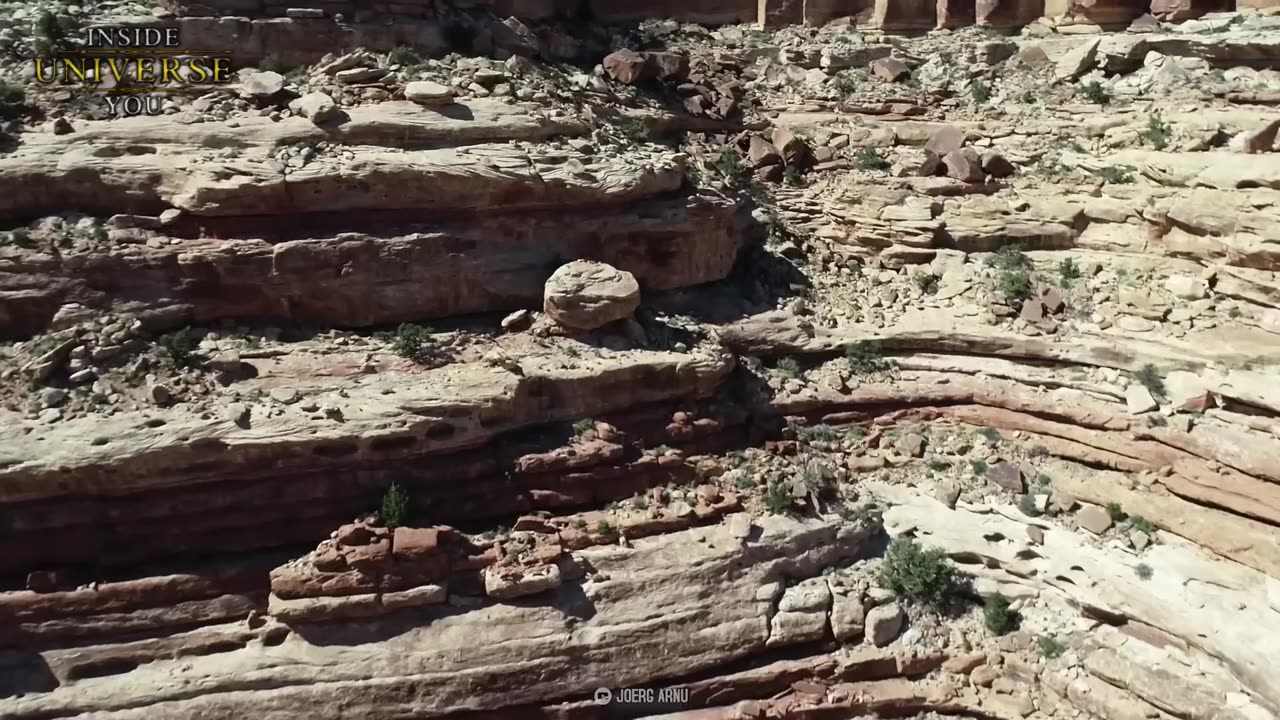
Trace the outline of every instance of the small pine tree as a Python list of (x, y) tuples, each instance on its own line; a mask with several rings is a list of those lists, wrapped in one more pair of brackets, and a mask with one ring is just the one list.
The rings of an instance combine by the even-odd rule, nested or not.
[(391, 529), (408, 525), (410, 520), (411, 512), (411, 499), (407, 491), (397, 483), (392, 482), (383, 496), (380, 513), (380, 517), (384, 526)]

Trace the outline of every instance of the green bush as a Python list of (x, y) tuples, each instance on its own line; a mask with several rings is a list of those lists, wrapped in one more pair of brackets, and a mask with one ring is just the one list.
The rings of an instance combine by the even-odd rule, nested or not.
[(424, 362), (429, 354), (433, 329), (427, 326), (405, 323), (398, 326), (392, 341), (392, 349), (397, 355), (416, 362)]
[(880, 581), (901, 597), (932, 605), (941, 605), (948, 597), (954, 586), (954, 569), (943, 550), (939, 548), (924, 548), (912, 538), (900, 537), (894, 539), (888, 547), (880, 573)]
[(992, 91), (990, 86), (984, 81), (979, 79), (973, 81), (970, 87), (970, 92), (974, 101), (979, 104), (983, 104), (989, 101), (992, 96)]
[(1087, 100), (1100, 105), (1106, 105), (1112, 100), (1112, 96), (1108, 90), (1099, 82), (1095, 80), (1085, 84), (1078, 89), (1078, 93)]
[(845, 352), (845, 358), (851, 372), (858, 375), (868, 375), (888, 371), (891, 367), (890, 363), (883, 358), (883, 354), (878, 346), (869, 342), (857, 342), (847, 346)]
[(1109, 515), (1113, 522), (1122, 522), (1127, 518), (1127, 514), (1123, 510), (1120, 504), (1116, 502), (1109, 502), (1106, 507)]
[(860, 148), (855, 154), (855, 164), (859, 169), (869, 171), (875, 171), (887, 169), (890, 165), (878, 149), (870, 146), (865, 146)]
[(1037, 644), (1040, 654), (1047, 659), (1053, 659), (1062, 655), (1066, 651), (1066, 646), (1055, 637), (1054, 636), (1040, 636), (1037, 640)]
[(1172, 128), (1158, 115), (1153, 115), (1148, 118), (1147, 127), (1139, 134), (1145, 139), (1157, 150), (1162, 150), (1168, 147), (1172, 138)]
[(999, 270), (1007, 271), (1020, 270), (1029, 271), (1033, 266), (1030, 259), (1017, 244), (1009, 244), (1001, 247), (987, 259), (987, 264)]
[(997, 593), (985, 599), (983, 611), (984, 623), (989, 630), (996, 634), (1002, 634), (1010, 628), (1016, 615), (1010, 609), (1010, 601)]
[(1030, 517), (1037, 517), (1041, 515), (1040, 510), (1036, 507), (1034, 495), (1029, 494), (1025, 494), (1020, 497), (1018, 504), (1019, 510), (1024, 514)]
[(917, 273), (912, 276), (913, 281), (923, 294), (932, 295), (938, 291), (939, 285), (938, 278), (931, 273)]
[(766, 509), (770, 514), (783, 515), (793, 512), (794, 508), (793, 499), (789, 489), (785, 483), (775, 481), (768, 484), (764, 497)]
[(1079, 279), (1082, 275), (1081, 271), (1072, 257), (1066, 257), (1059, 263), (1058, 270), (1061, 287), (1066, 288), (1070, 286), (1074, 280)]
[(601, 535), (610, 535), (614, 533), (614, 528), (608, 520), (602, 519), (598, 521), (596, 528), (596, 532)]
[(986, 440), (993, 444), (999, 443), (1004, 438), (996, 428), (984, 427), (978, 431)]
[(576, 436), (582, 436), (587, 432), (595, 429), (596, 421), (590, 418), (583, 418), (574, 422), (572, 426)]
[(416, 49), (410, 46), (401, 45), (396, 47), (388, 53), (388, 62), (391, 64), (397, 64), (407, 67), (411, 67), (423, 64), (423, 59)]
[(66, 32), (59, 17), (53, 13), (46, 10), (37, 17), (34, 46), (38, 53), (44, 55), (55, 53), (67, 49), (69, 45)]
[(1150, 391), (1154, 398), (1161, 400), (1165, 398), (1167, 389), (1161, 376), (1153, 364), (1146, 364), (1135, 373), (1135, 378)]
[(801, 376), (803, 372), (799, 362), (794, 357), (783, 357), (778, 360), (775, 366), (777, 370), (788, 377), (797, 378)]
[(974, 474), (978, 476), (984, 476), (988, 469), (988, 465), (984, 460), (978, 459), (973, 459), (969, 461)]
[(1010, 303), (1020, 303), (1031, 297), (1033, 287), (1031, 278), (1028, 272), (1024, 270), (1005, 270), (1000, 273), (998, 283), (999, 290)]
[(180, 367), (191, 368), (199, 366), (203, 360), (201, 354), (197, 351), (200, 339), (194, 331), (188, 327), (160, 337), (160, 344), (175, 366)]
[(746, 172), (741, 156), (734, 148), (728, 148), (721, 153), (715, 164), (716, 170), (729, 186), (735, 187), (742, 183)]
[(1157, 530), (1156, 526), (1149, 520), (1141, 516), (1131, 516), (1129, 519), (1130, 526), (1134, 529), (1153, 536)]
[(379, 515), (384, 527), (392, 528), (407, 526), (410, 522), (411, 514), (411, 499), (407, 491), (397, 483), (393, 482), (385, 492), (382, 501)]

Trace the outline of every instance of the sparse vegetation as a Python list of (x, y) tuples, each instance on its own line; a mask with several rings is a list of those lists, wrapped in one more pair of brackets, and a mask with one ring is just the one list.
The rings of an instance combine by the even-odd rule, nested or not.
[(398, 327), (392, 340), (392, 349), (397, 355), (415, 362), (425, 362), (431, 342), (432, 328), (410, 323), (404, 323)]
[(944, 472), (950, 470), (952, 466), (951, 462), (943, 460), (933, 460), (928, 463), (928, 467), (935, 472)]
[(791, 513), (794, 509), (794, 504), (789, 488), (782, 482), (773, 481), (768, 484), (764, 497), (766, 510), (771, 514), (782, 515)]
[(821, 424), (813, 426), (797, 426), (795, 430), (797, 437), (806, 441), (833, 442), (839, 439), (839, 433), (831, 426), (827, 424)]
[(1139, 563), (1135, 568), (1135, 573), (1139, 579), (1146, 581), (1151, 579), (1154, 573), (1152, 568), (1147, 563)]
[(1002, 271), (1019, 270), (1029, 271), (1033, 266), (1031, 260), (1017, 244), (1009, 244), (1001, 247), (986, 260), (988, 265)]
[(997, 594), (986, 597), (984, 603), (983, 613), (985, 626), (992, 632), (998, 635), (1006, 632), (1012, 625), (1016, 615), (1010, 608), (1010, 601), (1001, 595)]
[(1107, 166), (1098, 171), (1098, 175), (1105, 181), (1112, 184), (1131, 184), (1135, 181), (1132, 173), (1126, 168), (1114, 166)]
[(1113, 522), (1122, 522), (1127, 518), (1127, 514), (1123, 510), (1120, 504), (1116, 502), (1109, 502), (1106, 507), (1108, 513)]
[(423, 64), (423, 59), (413, 47), (401, 45), (391, 50), (388, 54), (388, 62), (392, 64), (396, 64), (408, 67), (417, 66)]
[(287, 72), (290, 68), (281, 58), (276, 52), (267, 52), (257, 64), (257, 70), (275, 72), (283, 74)]
[(596, 421), (590, 418), (583, 418), (574, 422), (572, 426), (575, 436), (581, 437), (586, 433), (595, 429)]
[(984, 104), (990, 100), (992, 96), (992, 90), (989, 84), (980, 79), (972, 81), (970, 88), (970, 94), (976, 104)]
[(191, 368), (199, 366), (203, 359), (198, 349), (200, 339), (194, 331), (188, 327), (168, 334), (161, 337), (159, 343), (174, 365), (181, 368)]
[(795, 378), (802, 377), (803, 371), (798, 360), (792, 357), (783, 357), (778, 360), (775, 367), (779, 372), (788, 377)]
[(978, 476), (984, 476), (988, 469), (988, 465), (984, 460), (978, 459), (971, 459), (970, 464), (974, 474)]
[(1161, 401), (1166, 395), (1166, 387), (1163, 379), (1153, 364), (1146, 364), (1135, 373), (1135, 379), (1149, 390), (1154, 398)]
[(874, 147), (865, 146), (860, 148), (855, 154), (854, 160), (857, 167), (862, 170), (869, 171), (877, 171), (887, 169), (890, 165), (878, 149)]
[(743, 183), (746, 172), (741, 156), (733, 147), (723, 151), (715, 163), (716, 170), (730, 187), (737, 187)]
[(69, 47), (66, 31), (63, 26), (60, 18), (51, 11), (46, 10), (39, 15), (36, 22), (34, 46), (37, 53), (43, 55), (50, 54), (65, 50)]
[(1066, 288), (1070, 287), (1073, 282), (1082, 276), (1081, 270), (1073, 258), (1067, 257), (1060, 262), (1058, 268), (1059, 279), (1061, 287)]
[(0, 79), (0, 119), (11, 119), (22, 115), (27, 109), (25, 105), (25, 90), (19, 86)]
[(1078, 94), (1087, 100), (1096, 104), (1103, 105), (1109, 104), (1112, 99), (1111, 93), (1099, 82), (1095, 80), (1084, 84), (1077, 90)]
[(1151, 146), (1157, 150), (1163, 150), (1169, 146), (1172, 138), (1172, 128), (1158, 115), (1152, 115), (1148, 119), (1146, 128), (1140, 134)]
[(618, 121), (615, 126), (623, 137), (630, 142), (639, 143), (648, 142), (650, 135), (649, 128), (641, 119), (628, 117)]
[(930, 273), (917, 273), (912, 276), (912, 280), (916, 285), (924, 294), (931, 295), (935, 294), (938, 290), (938, 278), (934, 275)]
[(1010, 303), (1020, 303), (1031, 297), (1033, 287), (1032, 280), (1029, 273), (1025, 270), (1005, 270), (1000, 273), (998, 280), (998, 289)]
[(379, 516), (383, 526), (392, 529), (409, 525), (411, 513), (411, 499), (407, 491), (397, 483), (393, 482), (385, 492), (382, 501)]
[(954, 569), (944, 551), (939, 548), (925, 548), (912, 538), (898, 537), (893, 540), (888, 547), (880, 573), (880, 580), (898, 595), (907, 599), (933, 605), (940, 605), (947, 599), (954, 586)]
[(1136, 530), (1140, 531), (1149, 535), (1154, 536), (1157, 530), (1156, 526), (1150, 521), (1144, 517), (1135, 515), (1129, 518), (1130, 527)]
[(1043, 635), (1037, 638), (1037, 646), (1041, 655), (1047, 659), (1053, 659), (1061, 656), (1066, 651), (1066, 646), (1054, 636)]
[(979, 430), (978, 433), (991, 443), (996, 445), (1004, 438), (996, 428), (984, 427)]
[(795, 187), (803, 187), (805, 183), (804, 177), (796, 166), (789, 166), (785, 168), (783, 175), (783, 182), (787, 185)]
[(597, 523), (596, 528), (596, 532), (601, 535), (610, 535), (614, 533), (614, 528), (608, 520), (604, 519), (600, 519)]
[(893, 366), (883, 358), (883, 354), (878, 346), (869, 342), (858, 342), (846, 346), (845, 357), (850, 371), (857, 375), (868, 375), (888, 371)]
[(1035, 500), (1035, 496), (1031, 494), (1024, 494), (1019, 498), (1018, 505), (1019, 510), (1024, 514), (1030, 517), (1037, 517), (1042, 514), (1036, 506)]

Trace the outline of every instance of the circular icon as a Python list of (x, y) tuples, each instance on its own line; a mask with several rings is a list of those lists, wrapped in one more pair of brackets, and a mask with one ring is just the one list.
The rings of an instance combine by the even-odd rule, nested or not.
[(613, 694), (609, 688), (600, 687), (596, 689), (594, 695), (594, 700), (597, 705), (608, 705), (612, 700)]

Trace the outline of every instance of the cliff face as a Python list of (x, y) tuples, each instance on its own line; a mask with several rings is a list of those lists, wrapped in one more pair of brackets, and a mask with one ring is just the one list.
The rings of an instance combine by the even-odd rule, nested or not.
[[(232, 49), (243, 69), (232, 86), (174, 95), (160, 116), (106, 119), (92, 97), (0, 93), (0, 714), (0, 718), (547, 718), (802, 718), (967, 716), (1003, 720), (1267, 720), (1280, 710), (1280, 373), (1280, 164), (1276, 153), (1280, 36), (1270, 15), (1194, 4), (798, 3), (642, 5), (542, 2), (464, 8), (401, 4), (210, 2), (172, 4), (141, 23), (180, 25), (185, 42)], [(0, 31), (18, 57), (38, 48)], [(0, 77), (18, 77), (19, 63), (0, 56)], [(1, 8), (3, 25), (33, 20)]]

